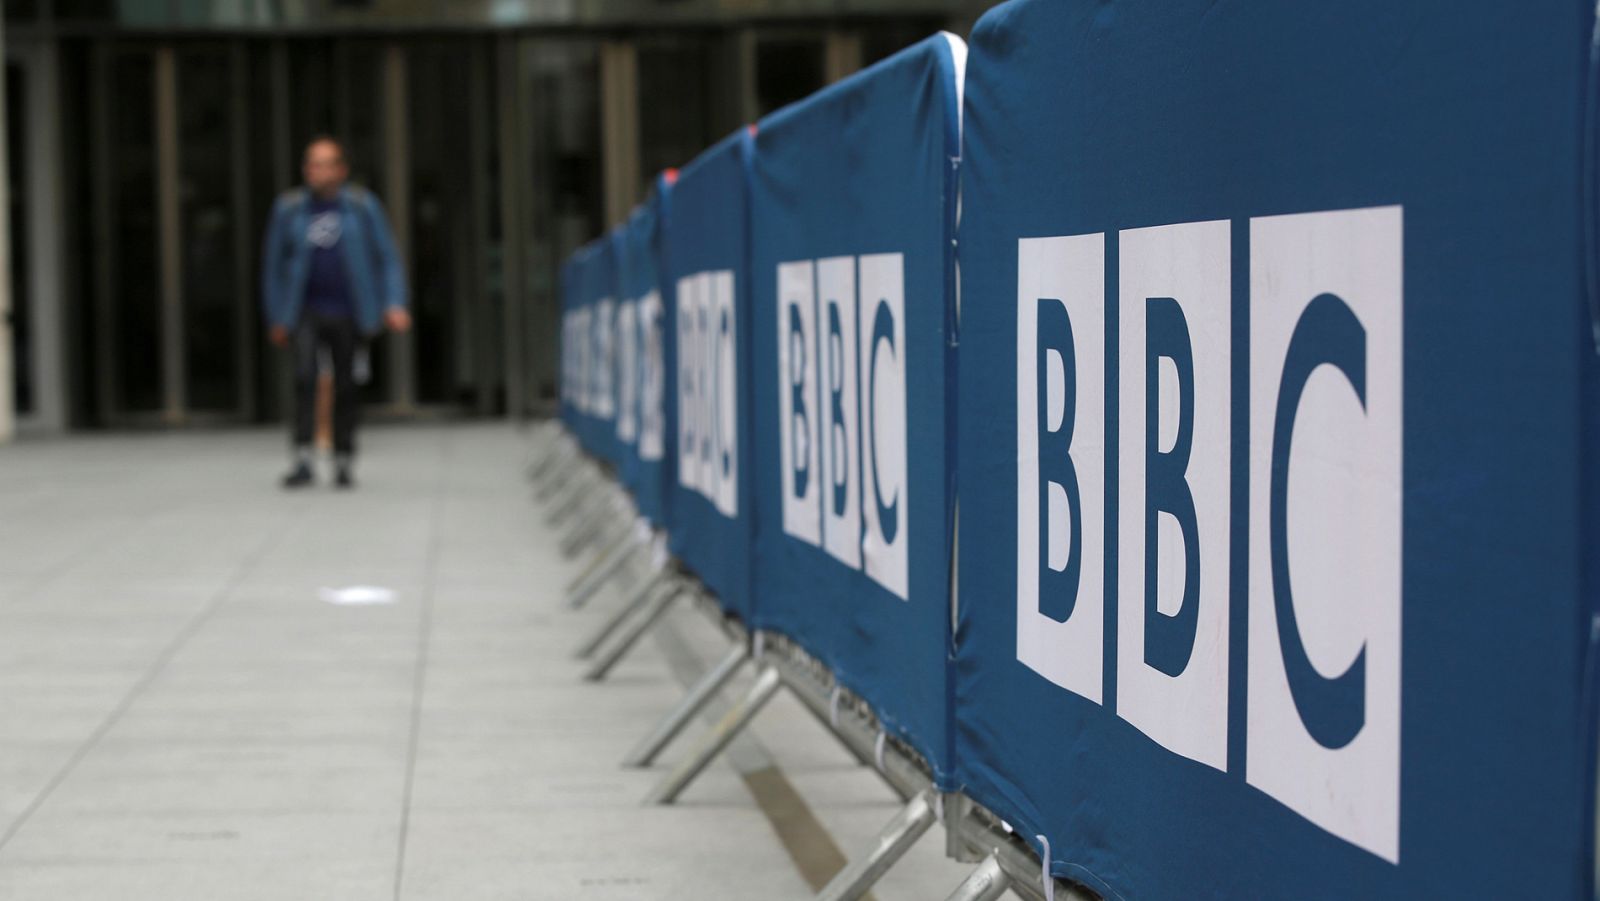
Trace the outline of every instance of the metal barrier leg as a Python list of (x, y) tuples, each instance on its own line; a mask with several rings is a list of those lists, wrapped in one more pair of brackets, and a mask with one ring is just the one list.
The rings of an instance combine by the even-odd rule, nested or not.
[[(959, 863), (975, 864), (982, 861), (984, 855), (966, 840), (960, 828), (946, 828), (945, 833), (945, 853), (948, 858)], [(971, 810), (971, 801), (965, 795), (958, 793), (945, 794), (943, 802), (945, 822), (959, 824), (965, 821)]]
[(548, 503), (559, 494), (561, 490), (581, 468), (581, 458), (577, 450), (569, 445), (563, 445), (557, 448), (554, 461), (550, 467), (536, 476), (535, 500), (542, 505)]
[(576, 528), (564, 538), (560, 552), (565, 560), (577, 560), (591, 549), (595, 549), (595, 555), (589, 558), (589, 562), (584, 564), (585, 570), (589, 567), (608, 543), (608, 534), (616, 532), (617, 516), (616, 511), (605, 510), (590, 518), (587, 522)]
[(563, 547), (572, 535), (583, 528), (596, 516), (606, 509), (605, 498), (605, 487), (601, 479), (595, 478), (593, 486), (584, 488), (573, 498), (553, 509), (560, 514), (559, 519), (550, 525), (563, 532)]
[(589, 659), (607, 639), (636, 611), (644, 607), (665, 582), (664, 572), (647, 579), (636, 588), (618, 609), (592, 634), (582, 642), (575, 652), (575, 657), (582, 659)]
[[(635, 586), (632, 593), (628, 595), (628, 600), (624, 602), (624, 608), (637, 603), (642, 595), (648, 591), (655, 585), (663, 581), (671, 573), (667, 567), (659, 570), (649, 572), (643, 580)], [(579, 594), (569, 595), (567, 602), (570, 609), (577, 610), (585, 606), (595, 595), (595, 590)], [(578, 654), (579, 657), (585, 657), (589, 654)]]
[(526, 469), (529, 478), (533, 479), (550, 461), (558, 433), (557, 429), (549, 424), (541, 424), (534, 427), (530, 436), (528, 451), (528, 462)]
[(627, 767), (647, 768), (665, 748), (715, 695), (730, 681), (748, 657), (748, 649), (743, 642), (735, 644), (724, 658), (693, 685), (682, 700), (659, 721), (651, 731), (629, 752), (622, 764)]
[(896, 814), (879, 834), (871, 851), (864, 856), (853, 860), (826, 885), (817, 896), (817, 901), (857, 901), (907, 852), (935, 821), (932, 788), (916, 793)]
[(615, 535), (610, 540), (601, 542), (599, 548), (576, 577), (571, 580), (566, 587), (567, 602), (569, 607), (579, 607), (608, 580), (617, 573), (630, 558), (643, 545), (637, 539), (630, 527), (615, 531)]
[[(625, 531), (617, 527), (619, 523), (613, 523), (606, 538), (600, 542), (596, 552), (582, 562), (576, 574), (566, 582), (564, 593), (569, 597), (590, 577), (601, 563), (606, 561), (608, 554), (616, 548), (624, 544), (631, 530)], [(566, 553), (563, 545), (562, 554)]]
[(558, 470), (552, 472), (549, 484), (543, 486), (543, 500), (554, 504), (579, 487), (597, 472), (594, 464), (586, 459), (581, 451), (574, 448), (567, 456), (566, 460)]
[[(878, 769), (872, 737), (863, 737), (860, 733), (833, 722), (831, 707), (826, 689), (805, 677), (789, 673), (786, 681), (795, 697), (810, 711), (824, 729), (835, 736), (843, 747), (863, 766), (872, 769)], [(904, 800), (909, 800), (917, 789), (909, 789), (900, 781), (885, 775), (887, 784)]]
[(676, 766), (649, 794), (644, 801), (648, 805), (671, 804), (687, 787), (755, 716), (782, 684), (781, 675), (771, 665), (764, 667), (747, 693), (699, 742), (687, 757)]
[(556, 493), (550, 498), (550, 508), (546, 516), (546, 524), (553, 528), (558, 528), (565, 519), (581, 511), (586, 501), (592, 502), (591, 488), (598, 478), (592, 470), (584, 469), (562, 487), (558, 487)]
[(572, 524), (560, 542), (559, 549), (563, 558), (570, 560), (577, 556), (595, 537), (604, 532), (609, 520), (614, 516), (614, 511), (608, 502), (602, 500), (597, 502), (592, 502), (572, 520)]
[(567, 456), (559, 442), (559, 436), (553, 432), (540, 441), (527, 470), (529, 480), (536, 486), (542, 486), (555, 468), (566, 461)]
[(679, 584), (656, 596), (640, 615), (635, 618), (609, 650), (594, 659), (590, 667), (584, 674), (584, 679), (591, 682), (603, 680), (609, 672), (638, 642), (670, 607), (671, 603), (684, 591), (683, 585)]
[(948, 896), (947, 901), (996, 901), (1009, 890), (1011, 881), (994, 855), (990, 855), (970, 874), (952, 894)]

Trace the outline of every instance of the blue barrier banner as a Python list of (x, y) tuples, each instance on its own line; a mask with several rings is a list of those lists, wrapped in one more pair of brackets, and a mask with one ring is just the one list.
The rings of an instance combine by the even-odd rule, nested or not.
[(667, 412), (667, 339), (670, 322), (659, 266), (660, 208), (669, 183), (662, 179), (650, 199), (634, 211), (620, 234), (620, 299), (616, 321), (618, 404), (615, 433), (624, 461), (621, 478), (634, 497), (640, 514), (658, 527), (666, 524), (666, 493), (675, 475), (669, 455)]
[(602, 341), (600, 326), (602, 299), (611, 297), (609, 263), (611, 258), (609, 238), (603, 238), (582, 247), (569, 258), (562, 271), (562, 290), (564, 309), (563, 358), (570, 386), (569, 399), (562, 411), (575, 437), (586, 452), (609, 460), (608, 450), (611, 444), (605, 420), (610, 381), (605, 363), (608, 340)]
[(669, 317), (673, 330), (668, 395), (677, 472), (670, 499), (669, 548), (707, 585), (727, 611), (744, 618), (750, 605), (752, 510), (749, 462), (750, 372), (748, 257), (748, 133), (743, 129), (702, 154), (682, 170), (663, 207), (662, 264), (671, 295)]
[(959, 38), (941, 33), (762, 121), (756, 135), (751, 196), (757, 564), (755, 625), (791, 636), (830, 667), (839, 682), (868, 701), (884, 724), (926, 756), (942, 783), (949, 771), (947, 658), (950, 630), (951, 462), (947, 453), (954, 304), (953, 246), (960, 107), (958, 81), (966, 50)]
[(585, 380), (588, 387), (586, 445), (594, 455), (615, 467), (622, 463), (621, 446), (616, 437), (615, 426), (618, 413), (618, 359), (617, 324), (619, 304), (619, 232), (611, 231), (592, 242), (581, 255), (579, 269), (580, 300), (587, 308), (587, 369)]
[(1047, 838), (1054, 871), (1116, 897), (1366, 898), (1479, 897), (1589, 898), (1592, 894), (1593, 726), (1596, 374), (1584, 276), (1597, 254), (1581, 230), (1594, 210), (1593, 95), (1585, 95), (1593, 3), (1353, 2), (1015, 0), (989, 12), (975, 31), (968, 74), (961, 230), (960, 543), (956, 719), (959, 782), (1042, 850)]
[(566, 259), (561, 265), (559, 274), (562, 315), (560, 342), (560, 386), (561, 418), (568, 430), (576, 437), (579, 428), (580, 406), (583, 397), (581, 347), (577, 336), (580, 322), (577, 283), (577, 265), (575, 256)]
[(584, 265), (587, 258), (586, 248), (580, 248), (567, 259), (561, 269), (561, 291), (563, 307), (562, 364), (565, 389), (563, 397), (562, 416), (578, 444), (587, 451), (589, 447), (589, 423), (590, 391), (588, 381), (591, 344), (586, 338), (590, 311), (583, 298)]

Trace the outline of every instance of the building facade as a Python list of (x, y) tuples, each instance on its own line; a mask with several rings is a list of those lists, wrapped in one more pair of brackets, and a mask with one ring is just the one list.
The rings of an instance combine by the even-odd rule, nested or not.
[(556, 265), (570, 250), (627, 214), (658, 170), (681, 164), (724, 134), (943, 27), (963, 32), (985, 3), (953, 0), (6, 0), (4, 30), (10, 324), (9, 399), (19, 432), (273, 422), (289, 411), (286, 360), (265, 341), (256, 286), (261, 229), (275, 195), (298, 182), (300, 148), (312, 134), (333, 133), (348, 143), (353, 180), (372, 188), (387, 205), (409, 268), (417, 329), (375, 343), (366, 401), (374, 417), (530, 415), (554, 403), (558, 320)]

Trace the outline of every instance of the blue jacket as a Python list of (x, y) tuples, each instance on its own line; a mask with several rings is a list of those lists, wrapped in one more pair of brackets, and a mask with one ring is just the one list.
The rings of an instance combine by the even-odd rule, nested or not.
[[(382, 330), (383, 311), (390, 307), (404, 307), (407, 302), (406, 279), (383, 208), (374, 194), (356, 186), (344, 186), (338, 194), (341, 216), (341, 241), (357, 323), (362, 332), (370, 336)], [(262, 302), (267, 325), (292, 329), (297, 324), (302, 307), (312, 247), (307, 239), (309, 191), (303, 187), (284, 192), (274, 203), (262, 250)]]

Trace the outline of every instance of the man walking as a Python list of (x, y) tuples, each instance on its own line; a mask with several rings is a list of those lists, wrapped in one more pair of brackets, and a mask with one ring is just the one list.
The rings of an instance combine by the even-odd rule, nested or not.
[(304, 186), (286, 192), (275, 201), (264, 242), (262, 281), (263, 303), (271, 341), (279, 347), (293, 347), (295, 408), (292, 430), (292, 468), (282, 481), (285, 488), (301, 488), (313, 484), (312, 453), (319, 357), (324, 352), (332, 365), (334, 385), (333, 420), (336, 486), (352, 487), (357, 403), (354, 362), (360, 344), (386, 328), (399, 333), (410, 329), (405, 278), (382, 205), (369, 191), (345, 184), (350, 173), (341, 142), (322, 135), (306, 145), (303, 163)]

